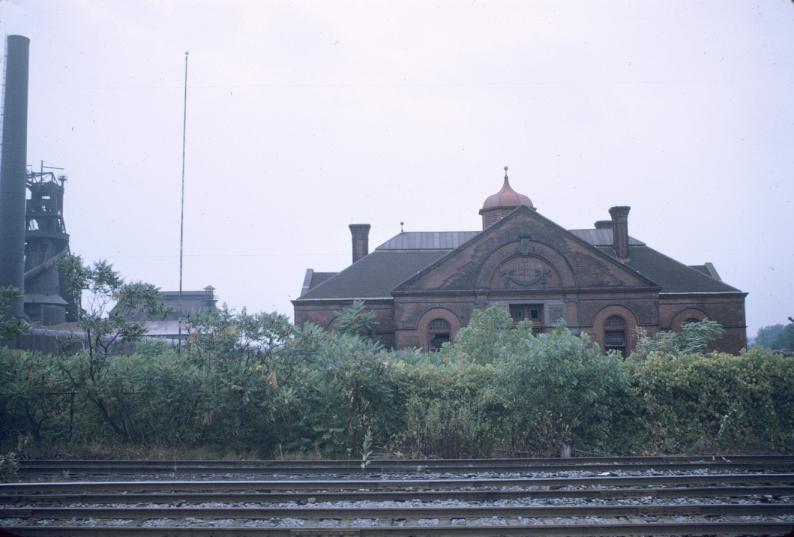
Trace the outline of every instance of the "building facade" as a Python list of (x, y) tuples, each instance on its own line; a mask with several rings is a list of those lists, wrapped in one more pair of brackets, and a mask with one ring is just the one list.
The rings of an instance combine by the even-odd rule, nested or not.
[(546, 331), (563, 322), (576, 333), (586, 332), (603, 348), (629, 353), (635, 343), (637, 327), (653, 334), (660, 330), (678, 330), (684, 322), (708, 318), (719, 322), (726, 330), (714, 348), (734, 353), (746, 346), (745, 293), (723, 282), (712, 264), (688, 266), (670, 258), (628, 234), (629, 206), (611, 207), (609, 220), (596, 222), (592, 229), (567, 230), (538, 213), (529, 198), (512, 190), (506, 173), (501, 191), (487, 198), (481, 209), (482, 231), (446, 232), (401, 232), (369, 253), (367, 224), (351, 224), (353, 264), (338, 273), (306, 271), (300, 297), (293, 301), (295, 324), (310, 322), (334, 330), (338, 312), (359, 299), (375, 314), (379, 338), (388, 346), (398, 348), (415, 347), (432, 351), (447, 341), (454, 340), (459, 329), (467, 324), (474, 310), (493, 306), (505, 308), (515, 320), (531, 319), (537, 331)]
[(201, 290), (163, 291), (158, 292), (158, 306), (156, 312), (148, 312), (140, 308), (134, 312), (125, 314), (126, 320), (138, 322), (143, 325), (146, 337), (163, 339), (174, 343), (187, 338), (189, 317), (202, 315), (216, 310), (216, 303), (215, 288), (210, 285)]

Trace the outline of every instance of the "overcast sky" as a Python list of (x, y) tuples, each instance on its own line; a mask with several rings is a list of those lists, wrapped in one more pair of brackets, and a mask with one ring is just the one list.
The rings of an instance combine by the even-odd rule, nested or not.
[(68, 175), (65, 214), (72, 250), (88, 260), (107, 259), (129, 280), (144, 280), (168, 290), (177, 288), (184, 51), (189, 51), (184, 289), (199, 289), (211, 283), (228, 306), (293, 314), (290, 300), (298, 296), (306, 267), (333, 272), (350, 264), (349, 223), (372, 223), (371, 249), (398, 232), (403, 220), (407, 231), (480, 229), (479, 209), (486, 197), (500, 189), (503, 165), (509, 165), (512, 186), (530, 197), (540, 213), (567, 228), (592, 227), (614, 205), (631, 205), (630, 234), (688, 265), (712, 261), (726, 282), (747, 292), (748, 335), (794, 315), (794, 8), (792, 1), (435, 1), (196, 1), (0, 0), (0, 32), (31, 38), (28, 160), (63, 167)]

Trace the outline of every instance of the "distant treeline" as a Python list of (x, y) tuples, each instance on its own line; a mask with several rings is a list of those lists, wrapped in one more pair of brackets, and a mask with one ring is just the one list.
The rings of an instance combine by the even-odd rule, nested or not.
[(263, 457), (308, 455), (359, 458), (373, 451), (407, 456), (482, 457), (498, 455), (556, 455), (567, 447), (589, 454), (627, 454), (791, 451), (794, 441), (794, 361), (757, 347), (739, 356), (702, 353), (718, 328), (711, 322), (686, 325), (684, 333), (641, 338), (632, 357), (603, 353), (584, 335), (578, 337), (562, 326), (550, 333), (535, 335), (528, 321), (514, 327), (509, 315), (496, 308), (477, 313), (454, 341), (436, 353), (385, 350), (371, 337), (371, 317), (355, 306), (341, 315), (339, 332), (327, 332), (315, 326), (296, 328), (282, 314), (235, 314), (224, 309), (193, 320), (189, 339), (180, 352), (156, 342), (140, 341), (133, 355), (117, 355), (103, 345), (81, 354), (58, 356), (0, 349), (0, 452), (81, 454), (101, 448), (145, 448), (206, 449), (218, 453), (246, 453)]

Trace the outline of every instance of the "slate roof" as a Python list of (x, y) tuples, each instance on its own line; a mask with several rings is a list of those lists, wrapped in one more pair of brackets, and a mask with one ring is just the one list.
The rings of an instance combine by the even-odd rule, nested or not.
[[(683, 264), (647, 246), (629, 246), (629, 261), (625, 264), (645, 277), (654, 281), (661, 286), (660, 293), (737, 293), (741, 291), (693, 268)], [(614, 250), (610, 247), (598, 247), (603, 251), (614, 256)]]
[(451, 250), (457, 248), (480, 233), (479, 231), (460, 231), (458, 232), (402, 232), (395, 236), (376, 248), (376, 250), (396, 250), (439, 249)]
[(448, 253), (451, 249), (401, 250), (376, 250), (307, 292), (297, 300), (336, 299), (391, 298), (391, 291), (401, 283)]
[(334, 276), (338, 273), (334, 272), (313, 272), (310, 285), (311, 288), (315, 287), (321, 283)]
[[(611, 246), (613, 243), (613, 229), (575, 229), (573, 230), (567, 230), (572, 234), (594, 246)], [(644, 245), (644, 243), (630, 236), (629, 239), (629, 245)]]
[[(458, 231), (454, 232), (403, 232), (386, 241), (369, 254), (339, 273), (314, 273), (311, 277), (311, 285), (298, 300), (391, 298), (391, 292), (396, 287), (442, 257), (478, 235), (481, 231)], [(707, 265), (690, 267), (660, 253), (636, 238), (629, 237), (630, 260), (625, 265), (661, 286), (660, 293), (735, 293), (741, 291), (722, 282), (714, 269), (711, 276)], [(612, 244), (612, 229), (577, 229), (568, 231), (611, 257), (616, 257)]]

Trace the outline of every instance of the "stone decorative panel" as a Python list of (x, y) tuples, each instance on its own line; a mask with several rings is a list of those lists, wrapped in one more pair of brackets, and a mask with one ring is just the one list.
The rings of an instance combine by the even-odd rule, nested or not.
[(509, 259), (500, 265), (493, 273), (490, 284), (490, 289), (539, 289), (560, 287), (559, 277), (553, 267), (545, 261), (535, 256), (521, 255)]

